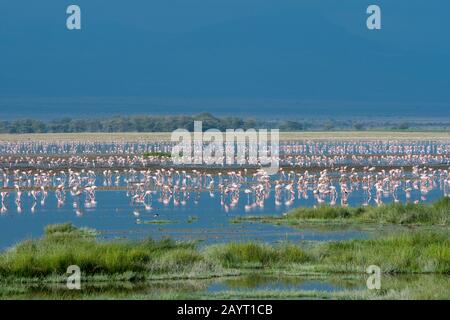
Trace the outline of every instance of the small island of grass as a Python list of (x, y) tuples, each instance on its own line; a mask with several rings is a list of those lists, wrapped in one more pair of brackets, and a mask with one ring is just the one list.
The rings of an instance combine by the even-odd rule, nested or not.
[(247, 216), (234, 218), (232, 222), (237, 223), (249, 221), (278, 224), (300, 225), (306, 223), (312, 224), (316, 223), (320, 224), (327, 223), (339, 223), (343, 224), (350, 223), (370, 223), (385, 224), (408, 225), (440, 225), (445, 226), (450, 224), (450, 198), (445, 197), (431, 204), (405, 204), (399, 203), (387, 204), (375, 207), (373, 206), (350, 207), (330, 206), (325, 205), (312, 208), (301, 207), (292, 210), (281, 216)]

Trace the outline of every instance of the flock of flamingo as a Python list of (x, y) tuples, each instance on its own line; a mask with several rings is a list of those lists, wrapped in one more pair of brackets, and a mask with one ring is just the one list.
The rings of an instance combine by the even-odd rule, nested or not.
[[(149, 166), (171, 166), (171, 160), (167, 157), (151, 156), (147, 157), (143, 155), (148, 152), (159, 152), (170, 153), (174, 143), (168, 142), (123, 142), (119, 141), (106, 143), (98, 142), (51, 142), (36, 141), (10, 142), (0, 142), (0, 167), (9, 168), (55, 169), (63, 168), (67, 169), (110, 168), (145, 168)], [(425, 165), (438, 165), (449, 164), (450, 143), (443, 141), (349, 141), (331, 141), (327, 142), (305, 141), (282, 141), (280, 144), (279, 157), (271, 160), (279, 162), (283, 166), (296, 168), (315, 167), (331, 167), (343, 165), (356, 166), (402, 166)], [(257, 159), (248, 159), (248, 163), (257, 163)], [(204, 159), (206, 163), (211, 163)]]
[(170, 143), (163, 142), (141, 143), (114, 142), (110, 143), (64, 142), (57, 143), (37, 142), (0, 142), (0, 169), (1, 213), (9, 212), (12, 203), (18, 213), (22, 212), (24, 197), (29, 196), (32, 213), (39, 206), (45, 206), (49, 196), (55, 196), (58, 208), (70, 201), (77, 215), (82, 215), (85, 208), (93, 208), (97, 206), (96, 192), (110, 190), (125, 190), (135, 216), (139, 217), (141, 210), (152, 211), (157, 216), (155, 201), (163, 205), (184, 206), (190, 201), (198, 203), (202, 192), (209, 193), (210, 198), (217, 198), (225, 212), (236, 207), (242, 201), (245, 211), (263, 207), (269, 201), (274, 201), (276, 206), (290, 206), (297, 200), (313, 198), (315, 204), (323, 204), (347, 206), (352, 193), (362, 195), (361, 205), (381, 205), (386, 197), (398, 203), (401, 199), (415, 202), (426, 201), (429, 192), (436, 189), (440, 190), (443, 196), (450, 196), (450, 143), (440, 142), (327, 142), (290, 141), (280, 145), (280, 160), (282, 167), (275, 175), (268, 175), (264, 168), (252, 168), (243, 166), (236, 168), (221, 167), (211, 171), (206, 167), (198, 168), (173, 166), (169, 157), (144, 157), (143, 152), (154, 151), (170, 152)]

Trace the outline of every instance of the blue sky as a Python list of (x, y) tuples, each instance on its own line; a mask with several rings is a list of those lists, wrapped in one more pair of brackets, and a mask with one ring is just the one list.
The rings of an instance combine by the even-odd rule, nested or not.
[[(158, 101), (176, 101), (176, 111), (181, 113), (185, 99), (187, 108), (195, 106), (197, 100), (204, 111), (220, 111), (227, 105), (226, 101), (239, 101), (234, 107), (250, 105), (250, 112), (258, 112), (258, 100), (293, 112), (300, 111), (308, 106), (320, 106), (323, 113), (342, 105), (365, 106), (377, 111), (407, 110), (410, 106), (419, 114), (428, 110), (450, 116), (450, 17), (450, 2), (443, 0), (398, 0), (394, 1), (328, 0), (143, 0), (117, 1), (81, 0), (0, 1), (0, 105), (4, 111), (15, 112), (19, 104), (27, 110), (41, 101), (41, 108), (46, 108), (45, 98), (54, 103), (55, 99), (63, 99), (60, 112), (86, 98), (110, 101), (118, 97), (133, 97), (131, 101), (154, 101), (148, 104), (142, 103), (138, 112), (150, 113), (158, 108)], [(68, 31), (65, 27), (66, 9), (69, 4), (78, 4), (82, 10), (82, 31)], [(382, 9), (382, 31), (369, 31), (366, 27), (366, 9), (369, 4), (379, 4)], [(102, 112), (108, 103), (91, 104), (91, 110)], [(127, 111), (127, 100), (123, 98), (123, 107), (120, 112)]]

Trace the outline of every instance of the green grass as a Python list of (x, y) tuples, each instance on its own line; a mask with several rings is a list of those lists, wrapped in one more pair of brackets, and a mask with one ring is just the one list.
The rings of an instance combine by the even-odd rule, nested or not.
[[(155, 241), (151, 239), (137, 242), (125, 241), (102, 242), (97, 240), (92, 233), (82, 229), (78, 229), (68, 223), (64, 225), (56, 225), (47, 227), (44, 235), (41, 239), (27, 240), (20, 243), (0, 256), (0, 275), (6, 276), (11, 275), (22, 277), (38, 277), (65, 274), (68, 265), (78, 265), (85, 275), (104, 274), (115, 274), (127, 272), (141, 273), (150, 269), (158, 271), (162, 267), (155, 267), (169, 264), (172, 258), (176, 263), (177, 254), (182, 255), (193, 250), (195, 244), (186, 242), (180, 243), (169, 240)], [(183, 267), (191, 266), (183, 260)]]
[(205, 254), (214, 261), (218, 263), (225, 268), (256, 268), (277, 267), (294, 263), (300, 264), (312, 261), (311, 258), (300, 246), (288, 243), (281, 244), (277, 246), (270, 246), (266, 244), (262, 244), (250, 242), (243, 243), (231, 243), (212, 246), (206, 249)]
[(303, 207), (294, 209), (282, 216), (242, 217), (237, 218), (232, 222), (237, 223), (247, 221), (253, 221), (269, 223), (298, 225), (305, 222), (312, 223), (316, 222), (351, 223), (376, 223), (380, 224), (419, 225), (448, 225), (450, 222), (450, 198), (445, 197), (431, 204), (402, 204), (400, 203), (388, 204), (375, 207), (371, 206), (365, 207), (341, 207), (321, 206), (314, 208), (305, 208)]
[[(299, 298), (346, 299), (435, 299), (448, 298), (448, 281), (438, 281), (432, 285), (425, 281), (396, 283), (399, 275), (450, 279), (450, 233), (448, 229), (437, 231), (425, 229), (380, 236), (374, 239), (342, 241), (319, 243), (281, 243), (273, 245), (253, 242), (229, 243), (198, 247), (193, 242), (177, 242), (167, 239), (156, 241), (149, 239), (141, 241), (98, 241), (94, 230), (77, 228), (70, 224), (47, 226), (43, 238), (27, 240), (0, 254), (0, 298), (44, 296), (42, 298), (103, 298), (111, 297), (141, 299), (225, 298)], [(263, 290), (252, 287), (261, 280), (249, 279), (245, 292), (237, 290), (242, 284), (231, 285), (227, 290), (212, 294), (205, 291), (208, 286), (201, 281), (231, 277), (229, 283), (238, 276), (277, 277), (306, 276), (316, 278), (332, 277), (354, 279), (364, 277), (368, 265), (379, 265), (384, 278), (393, 275), (388, 282), (383, 284), (383, 290), (375, 292), (356, 290), (351, 286), (337, 293), (296, 290)], [(61, 286), (67, 281), (66, 269), (70, 265), (77, 265), (81, 268), (84, 287), (96, 283), (94, 290), (81, 293), (70, 292)], [(165, 284), (159, 289), (135, 289), (146, 285), (147, 281)], [(119, 284), (124, 282), (131, 284), (129, 289), (121, 288)], [(57, 286), (46, 291), (45, 286)], [(187, 284), (186, 290), (181, 288)]]
[(364, 240), (355, 240), (335, 242), (315, 247), (313, 250), (319, 262), (323, 267), (317, 268), (331, 272), (358, 272), (363, 273), (369, 265), (377, 265), (381, 267), (383, 273), (391, 273), (395, 274), (404, 273), (425, 273), (450, 274), (450, 241), (449, 232), (432, 232), (414, 232), (395, 234), (374, 239)]
[(374, 239), (331, 242), (316, 244), (303, 243), (297, 244), (287, 242), (274, 245), (251, 242), (218, 244), (199, 248), (192, 242), (177, 242), (167, 239), (156, 241), (149, 239), (141, 241), (99, 241), (92, 230), (76, 228), (69, 224), (47, 226), (43, 238), (23, 241), (0, 255), (0, 278), (33, 279), (49, 278), (58, 281), (65, 275), (68, 265), (78, 265), (86, 277), (95, 277), (96, 280), (117, 278), (121, 280), (148, 279), (210, 278), (219, 276), (243, 274), (258, 270), (263, 274), (278, 274), (293, 275), (317, 273), (364, 273), (368, 265), (379, 265), (384, 273), (403, 274), (419, 273), (450, 274), (450, 239), (448, 229), (439, 231), (422, 230), (383, 236)]

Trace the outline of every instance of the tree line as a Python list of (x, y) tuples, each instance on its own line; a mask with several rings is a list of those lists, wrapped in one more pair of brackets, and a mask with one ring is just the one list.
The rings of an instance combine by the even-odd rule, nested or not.
[(177, 129), (186, 129), (192, 131), (194, 128), (194, 121), (203, 121), (203, 130), (214, 128), (223, 131), (227, 129), (272, 128), (280, 128), (281, 130), (292, 131), (303, 130), (303, 124), (291, 121), (284, 121), (280, 123), (276, 121), (269, 121), (250, 119), (244, 119), (236, 117), (228, 117), (218, 118), (208, 113), (202, 113), (202, 114), (190, 116), (186, 115), (182, 116), (119, 116), (104, 118), (91, 118), (75, 119), (69, 117), (47, 121), (32, 119), (23, 119), (11, 121), (0, 121), (0, 133), (70, 133), (93, 132), (170, 132)]
[(119, 116), (100, 118), (64, 118), (45, 121), (34, 119), (24, 119), (9, 121), (0, 121), (0, 133), (20, 134), (33, 133), (71, 133), (94, 132), (169, 132), (180, 129), (194, 130), (194, 121), (202, 121), (203, 131), (213, 128), (223, 131), (227, 129), (242, 129), (246, 130), (250, 128), (261, 129), (278, 129), (282, 131), (302, 131), (307, 130), (324, 131), (347, 130), (418, 130), (448, 130), (450, 123), (445, 121), (431, 122), (426, 121), (412, 123), (404, 122), (387, 122), (374, 119), (363, 121), (358, 121), (349, 119), (343, 120), (328, 119), (295, 121), (291, 120), (268, 120), (233, 117), (216, 117), (207, 112), (196, 115), (148, 116), (144, 115), (134, 116)]

